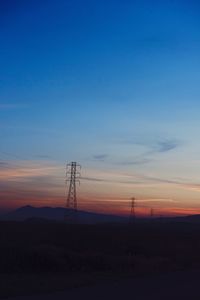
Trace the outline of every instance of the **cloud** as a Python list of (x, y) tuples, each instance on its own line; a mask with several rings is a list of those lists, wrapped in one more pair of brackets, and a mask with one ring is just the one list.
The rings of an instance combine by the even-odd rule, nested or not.
[(82, 180), (94, 182), (107, 182), (107, 180), (106, 179), (91, 177), (87, 177), (83, 176), (85, 177), (81, 177), (81, 181)]
[(108, 159), (108, 155), (106, 154), (96, 154), (98, 155), (94, 155), (93, 158), (94, 160), (101, 161), (105, 161), (106, 159), (107, 157)]
[(174, 140), (164, 140), (160, 141), (157, 141), (156, 147), (155, 151), (156, 150), (160, 153), (167, 152), (172, 150), (178, 147), (181, 144), (178, 141)]
[(146, 187), (153, 186), (155, 187), (161, 185), (172, 186), (176, 187), (180, 189), (184, 189), (193, 191), (200, 192), (200, 183), (188, 182), (186, 180), (182, 180), (163, 178), (145, 175), (146, 174), (132, 174), (116, 173), (118, 174), (107, 173), (103, 174), (99, 173), (100, 174), (96, 174), (89, 176), (85, 176), (81, 177), (81, 180), (96, 183), (105, 183), (109, 184), (126, 185), (141, 187)]
[(35, 155), (34, 157), (40, 159), (51, 159), (51, 156), (43, 154), (37, 154), (39, 155)]
[(124, 166), (129, 165), (142, 165), (148, 163), (149, 163), (154, 160), (146, 158), (137, 158), (134, 160), (135, 159), (131, 160), (125, 160), (118, 163), (120, 165), (126, 165)]
[(129, 176), (121, 174), (118, 175), (120, 176), (116, 176), (108, 174), (103, 177), (91, 176), (85, 176), (81, 177), (81, 180), (93, 182), (99, 183), (103, 183), (120, 184), (128, 184), (132, 185), (135, 184), (139, 185), (144, 184), (144, 177), (139, 175), (131, 176), (131, 175)]
[(0, 162), (0, 207), (8, 207), (13, 205), (17, 206), (29, 203), (30, 204), (38, 203), (40, 205), (41, 203), (46, 204), (54, 205), (56, 203), (64, 206), (65, 175), (64, 168), (54, 163), (45, 161), (21, 161), (17, 161), (9, 162)]
[(153, 161), (153, 157), (158, 154), (166, 153), (173, 150), (177, 148), (182, 144), (179, 140), (170, 138), (164, 138), (149, 136), (134, 136), (130, 138), (124, 138), (117, 141), (117, 143), (119, 143), (123, 145), (134, 146), (142, 146), (141, 154), (138, 155), (132, 158), (126, 158), (122, 160), (117, 162), (113, 162), (113, 163), (123, 165), (141, 165), (149, 163)]
[(35, 177), (48, 176), (55, 176), (57, 171), (59, 171), (61, 167), (52, 163), (50, 163), (46, 161), (40, 162), (42, 161), (35, 162), (37, 161), (19, 161), (19, 159), (16, 163), (16, 161), (10, 162), (4, 161), (0, 163), (0, 181), (16, 180), (20, 180), (24, 181), (27, 180), (31, 180)]
[(145, 176), (145, 174), (143, 177), (145, 181), (153, 182), (158, 184), (159, 183), (175, 185), (178, 187), (199, 192), (200, 192), (200, 183), (195, 183), (187, 182), (179, 180), (173, 180), (161, 178)]
[(8, 166), (9, 168), (9, 163), (4, 161), (0, 161), (0, 170), (3, 169), (7, 168)]
[(146, 135), (140, 136), (136, 136), (125, 138), (124, 137), (120, 139), (115, 140), (115, 143), (120, 144), (124, 146), (142, 146), (141, 154), (139, 154), (127, 157), (123, 156), (116, 158), (117, 148), (116, 146), (115, 149), (116, 153), (113, 154), (113, 156), (105, 153), (92, 155), (92, 159), (94, 161), (101, 162), (105, 161), (113, 165), (123, 165), (125, 166), (136, 165), (134, 166), (147, 164), (154, 161), (153, 157), (158, 154), (166, 153), (175, 149), (179, 147), (182, 143), (178, 140), (173, 138), (164, 138)]
[(133, 145), (137, 145), (146, 147), (149, 150), (145, 153), (149, 154), (166, 152), (170, 151), (176, 148), (181, 145), (181, 142), (178, 140), (173, 138), (169, 138), (157, 137), (148, 135), (143, 135), (139, 136), (137, 135), (128, 138), (124, 138), (117, 141), (118, 142), (122, 144)]
[(164, 202), (168, 202), (166, 203), (171, 202), (177, 202), (173, 199), (165, 198), (149, 198), (147, 199), (136, 199), (136, 203), (145, 203), (145, 202), (149, 203)]
[(131, 165), (142, 165), (148, 163), (152, 161), (152, 159), (145, 158), (141, 157), (137, 157), (132, 159), (125, 159), (120, 161), (119, 158), (116, 162), (116, 160), (112, 160), (112, 157), (106, 154), (98, 154), (93, 156), (93, 160), (101, 162), (103, 162), (109, 159), (109, 163), (117, 165), (122, 165), (126, 166)]

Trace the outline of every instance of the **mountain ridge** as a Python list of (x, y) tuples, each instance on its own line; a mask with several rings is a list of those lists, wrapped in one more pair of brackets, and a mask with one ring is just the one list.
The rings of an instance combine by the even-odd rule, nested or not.
[[(75, 223), (85, 224), (106, 223), (128, 223), (129, 219), (128, 217), (109, 214), (99, 213), (80, 210), (76, 212), (72, 209), (68, 209), (63, 207), (51, 207), (47, 206), (41, 207), (35, 207), (30, 205), (26, 205), (18, 208), (10, 212), (0, 216), (0, 220), (13, 221), (28, 221), (26, 220), (37, 222), (53, 221)], [(184, 223), (191, 223), (200, 224), (200, 213), (195, 215), (182, 216), (155, 218), (157, 217), (151, 218), (137, 218), (136, 220), (139, 222), (145, 221), (160, 222), (164, 222), (169, 223), (167, 222)]]
[(47, 207), (49, 206), (41, 207), (35, 207), (30, 205), (26, 205), (18, 208), (15, 210), (1, 216), (1, 220), (24, 221), (29, 219), (43, 219), (56, 221), (60, 221), (60, 222), (64, 221), (64, 217), (66, 216), (65, 221), (76, 223), (83, 223), (87, 224), (113, 222), (123, 222), (121, 223), (127, 222), (128, 218), (120, 216), (108, 214), (98, 213), (85, 211), (81, 210), (75, 211), (73, 209), (69, 209), (62, 207)]

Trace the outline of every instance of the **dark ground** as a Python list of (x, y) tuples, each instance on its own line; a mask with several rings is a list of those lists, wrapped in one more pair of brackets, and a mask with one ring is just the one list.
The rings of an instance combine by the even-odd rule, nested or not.
[(122, 299), (145, 300), (200, 300), (200, 291), (199, 287), (200, 271), (185, 271), (183, 272), (179, 272), (169, 273), (164, 275), (138, 278), (133, 279), (119, 280), (114, 282), (106, 283), (88, 287), (84, 287), (61, 292), (37, 296), (23, 297), (18, 297), (14, 300), (62, 300), (66, 299), (75, 300), (83, 299), (92, 300), (109, 300), (113, 299), (118, 300)]
[[(115, 299), (122, 299), (123, 292), (128, 297), (135, 291), (133, 299), (181, 299), (190, 293), (194, 296), (186, 299), (200, 299), (199, 290), (200, 272), (194, 270), (200, 270), (200, 224), (178, 223), (169, 222), (165, 223), (161, 222), (136, 223), (131, 226), (125, 225), (72, 225), (52, 222), (9, 222), (0, 222), (0, 298), (36, 294), (43, 294), (66, 290), (63, 297), (68, 296), (68, 299), (76, 299), (84, 293), (89, 297), (97, 299), (113, 294)], [(182, 294), (181, 298), (172, 298), (172, 293)], [(154, 294), (162, 298), (153, 298)], [(61, 293), (57, 299), (62, 299)], [(88, 286), (88, 288), (81, 288), (81, 286)], [(40, 299), (52, 299), (47, 297)]]

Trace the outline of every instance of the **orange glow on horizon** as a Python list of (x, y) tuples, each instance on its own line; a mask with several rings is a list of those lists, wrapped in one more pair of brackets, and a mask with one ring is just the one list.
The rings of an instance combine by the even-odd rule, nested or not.
[[(128, 216), (130, 214), (131, 198), (134, 194), (136, 198), (136, 216), (149, 216), (152, 208), (155, 217), (161, 215), (166, 216), (185, 215), (196, 214), (200, 213), (200, 208), (198, 205), (199, 185), (194, 183), (186, 184), (180, 184), (174, 183), (160, 182), (156, 183), (154, 179), (140, 175), (135, 174), (117, 173), (113, 171), (107, 172), (98, 171), (89, 169), (82, 174), (82, 181), (83, 183), (77, 192), (79, 209), (83, 210)], [(28, 205), (38, 206), (65, 207), (67, 188), (65, 184), (65, 170), (62, 166), (52, 162), (25, 161), (19, 162), (21, 167), (15, 165), (15, 162), (10, 162), (4, 167), (0, 168), (0, 183), (1, 187), (0, 194), (0, 209), (14, 209), (21, 206)], [(188, 193), (193, 193), (193, 201), (190, 206), (187, 199), (190, 194)]]
[[(98, 199), (91, 199), (78, 199), (78, 209), (92, 212), (117, 215), (126, 216), (130, 216), (130, 210), (131, 204), (130, 200), (127, 200), (122, 203), (122, 201), (110, 199), (112, 200)], [(30, 205), (37, 207), (42, 207), (46, 206), (53, 207), (65, 207), (66, 203), (66, 199), (62, 196), (45, 196), (41, 198), (39, 197), (30, 196), (28, 202), (26, 198), (20, 198), (16, 195), (4, 194), (3, 195), (9, 197), (6, 201), (1, 201), (2, 210), (13, 210), (23, 206)], [(189, 215), (200, 214), (200, 209), (193, 208), (165, 207), (161, 207), (159, 208), (153, 209), (153, 217), (170, 216), (184, 216)], [(136, 217), (150, 217), (151, 213), (151, 206), (142, 207), (136, 206), (135, 209), (135, 213)]]

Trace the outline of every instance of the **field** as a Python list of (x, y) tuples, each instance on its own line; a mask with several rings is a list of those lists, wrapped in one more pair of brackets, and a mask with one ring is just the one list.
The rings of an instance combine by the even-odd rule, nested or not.
[(84, 285), (93, 284), (97, 282), (111, 280), (118, 278), (134, 276), (145, 276), (151, 273), (157, 274), (182, 270), (200, 269), (200, 226), (196, 224), (190, 224), (167, 222), (142, 222), (129, 225), (112, 224), (98, 225), (74, 225), (52, 222), (11, 222), (1, 221), (0, 226), (0, 282), (1, 298), (18, 295), (24, 295), (62, 290)]

